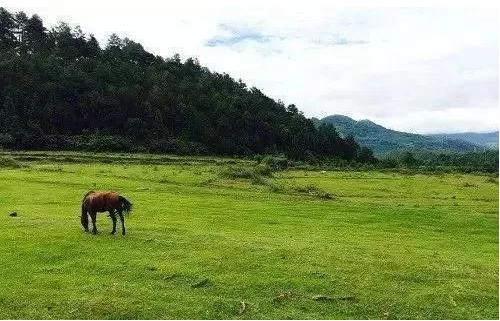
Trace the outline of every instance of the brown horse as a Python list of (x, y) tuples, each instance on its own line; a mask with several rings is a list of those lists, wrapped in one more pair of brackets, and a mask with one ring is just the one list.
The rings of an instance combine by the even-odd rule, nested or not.
[(128, 200), (114, 192), (108, 191), (102, 191), (98, 192), (90, 191), (83, 197), (81, 212), (81, 223), (87, 233), (89, 231), (88, 222), (88, 215), (90, 215), (93, 226), (92, 234), (97, 234), (96, 221), (97, 212), (109, 212), (109, 216), (112, 220), (113, 224), (113, 229), (111, 234), (116, 234), (116, 220), (117, 222), (116, 213), (119, 216), (122, 227), (122, 234), (125, 235), (125, 226), (123, 212), (127, 213), (131, 211), (132, 205)]

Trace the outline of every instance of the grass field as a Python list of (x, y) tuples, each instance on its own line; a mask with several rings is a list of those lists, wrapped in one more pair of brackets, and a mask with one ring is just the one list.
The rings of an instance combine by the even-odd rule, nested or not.
[[(430, 175), (366, 172), (289, 170), (249, 179), (220, 175), (233, 166), (252, 168), (254, 163), (242, 160), (135, 155), (90, 155), (75, 153), (32, 153), (9, 153), (26, 167), (0, 169), (0, 318), (114, 319), (217, 318), (311, 319), (364, 318), (498, 319), (498, 180), (487, 176), (454, 174)], [(103, 213), (98, 219), (98, 236), (82, 232), (78, 215), (83, 194), (90, 189), (111, 189), (119, 192), (134, 203), (134, 210), (127, 219), (128, 235), (110, 235), (111, 221)], [(8, 216), (15, 210), (18, 217)]]

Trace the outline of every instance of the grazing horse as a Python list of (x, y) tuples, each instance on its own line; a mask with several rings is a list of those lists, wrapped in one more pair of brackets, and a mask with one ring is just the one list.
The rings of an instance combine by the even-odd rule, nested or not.
[(97, 212), (109, 212), (109, 216), (112, 220), (113, 224), (113, 229), (111, 234), (116, 234), (116, 220), (117, 222), (116, 213), (119, 216), (122, 227), (122, 235), (125, 235), (125, 226), (123, 212), (127, 213), (131, 211), (132, 205), (128, 200), (114, 192), (108, 191), (99, 191), (101, 192), (90, 191), (83, 198), (81, 210), (81, 223), (87, 233), (89, 230), (89, 226), (88, 215), (90, 215), (93, 227), (92, 232), (93, 234), (97, 234), (96, 221)]

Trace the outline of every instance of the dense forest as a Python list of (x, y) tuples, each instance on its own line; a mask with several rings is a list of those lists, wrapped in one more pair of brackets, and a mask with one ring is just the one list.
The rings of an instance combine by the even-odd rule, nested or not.
[(283, 154), (295, 159), (320, 158), (335, 158), (365, 162), (375, 161), (370, 149), (359, 146), (353, 137), (341, 138), (332, 125), (324, 124), (318, 128), (293, 105), (285, 105), (268, 97), (255, 87), (249, 88), (245, 83), (201, 66), (196, 59), (181, 60), (178, 54), (166, 59), (149, 53), (139, 43), (112, 35), (103, 49), (94, 36), (85, 34), (78, 26), (74, 28), (63, 22), (48, 30), (37, 15), (29, 17), (23, 12), (11, 13), (0, 7), (0, 147), (15, 149), (56, 149), (164, 152), (187, 154), (249, 155), (256, 154)]

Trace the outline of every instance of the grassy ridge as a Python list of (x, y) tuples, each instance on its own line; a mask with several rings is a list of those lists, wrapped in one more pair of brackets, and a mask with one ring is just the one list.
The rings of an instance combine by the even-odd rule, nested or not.
[[(29, 166), (20, 168), (0, 167), (0, 276), (0, 318), (300, 318), (498, 318), (498, 182), (485, 176), (449, 174), (435, 175), (404, 175), (396, 173), (286, 170), (256, 179), (228, 175), (228, 168), (255, 166), (252, 162), (217, 158), (61, 153), (16, 153), (13, 158)], [(89, 189), (111, 189), (119, 191), (134, 203), (134, 210), (127, 220), (129, 234), (125, 237), (108, 235), (112, 224), (104, 214), (98, 218), (99, 236), (84, 234), (79, 226), (78, 212), (82, 195)], [(329, 193), (331, 199), (319, 198), (317, 191)], [(18, 217), (8, 217), (11, 211), (18, 211)]]

